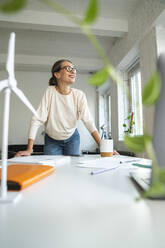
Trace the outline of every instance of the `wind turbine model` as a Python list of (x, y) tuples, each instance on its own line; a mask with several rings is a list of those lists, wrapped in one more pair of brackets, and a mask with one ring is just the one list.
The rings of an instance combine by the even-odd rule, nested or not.
[(20, 89), (17, 88), (17, 82), (15, 78), (14, 69), (14, 63), (15, 43), (15, 33), (11, 33), (10, 36), (8, 47), (8, 56), (6, 65), (6, 69), (8, 73), (8, 79), (7, 79), (0, 81), (0, 91), (4, 90), (5, 97), (4, 102), (4, 110), (3, 121), (2, 142), (2, 157), (1, 178), (0, 199), (0, 203), (14, 202), (20, 194), (19, 194), (15, 192), (7, 192), (7, 161), (8, 155), (7, 157), (8, 151), (8, 136), (9, 120), (10, 100), (10, 95), (12, 90), (20, 99), (34, 114), (34, 115), (38, 117), (37, 113), (31, 104)]

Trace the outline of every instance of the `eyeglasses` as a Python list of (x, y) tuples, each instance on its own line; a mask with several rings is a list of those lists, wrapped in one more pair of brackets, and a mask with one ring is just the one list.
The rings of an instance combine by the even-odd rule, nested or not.
[(65, 66), (61, 68), (60, 67), (60, 71), (61, 69), (65, 69), (68, 73), (69, 72), (77, 73), (77, 69), (75, 67), (69, 66)]

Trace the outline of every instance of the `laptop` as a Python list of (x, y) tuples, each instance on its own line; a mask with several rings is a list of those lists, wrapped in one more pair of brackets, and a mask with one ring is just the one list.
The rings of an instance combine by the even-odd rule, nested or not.
[[(155, 113), (154, 131), (153, 136), (153, 144), (158, 162), (160, 166), (165, 167), (165, 152), (164, 148), (165, 144), (165, 53), (163, 53), (159, 56), (157, 66), (162, 82), (162, 86), (160, 98), (156, 104)], [(145, 191), (146, 190), (150, 187), (152, 183), (152, 178), (151, 180), (152, 174), (152, 170), (147, 169), (148, 171), (144, 174), (137, 171), (138, 172), (131, 172), (130, 175), (131, 179), (139, 186), (141, 190)], [(152, 197), (152, 199), (165, 199), (165, 196), (160, 197), (154, 196), (156, 197)]]

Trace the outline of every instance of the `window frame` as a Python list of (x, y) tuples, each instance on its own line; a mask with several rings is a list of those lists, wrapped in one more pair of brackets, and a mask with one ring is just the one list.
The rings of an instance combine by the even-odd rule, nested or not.
[(131, 77), (135, 76), (137, 72), (140, 72), (140, 87), (139, 85), (137, 89), (138, 93), (138, 96), (140, 100), (139, 107), (140, 119), (138, 123), (137, 120), (137, 112), (136, 114), (136, 118), (135, 127), (137, 127), (136, 122), (139, 124), (138, 129), (134, 128), (133, 129), (133, 135), (142, 135), (143, 133), (143, 128), (142, 121), (143, 123), (142, 104), (142, 100), (141, 81), (140, 58), (139, 60), (138, 56), (131, 64), (130, 66), (127, 66), (127, 68), (121, 71), (120, 71), (123, 78), (123, 84), (121, 88), (118, 84), (118, 142), (123, 141), (124, 137), (124, 129), (123, 124), (125, 123), (128, 128), (129, 122), (130, 121), (125, 119), (133, 112), (133, 102), (134, 100), (134, 105), (136, 109), (136, 104), (132, 94), (130, 94), (131, 96), (131, 103), (128, 99), (125, 92), (128, 90), (129, 93), (132, 93), (133, 89), (131, 89), (132, 87)]
[(99, 100), (99, 129), (100, 133), (102, 132), (101, 127), (104, 123), (105, 124), (107, 128), (106, 127), (107, 131), (107, 136), (110, 132), (111, 134), (112, 129), (111, 116), (111, 98), (110, 91), (109, 91), (105, 93), (98, 92), (100, 93), (98, 94)]

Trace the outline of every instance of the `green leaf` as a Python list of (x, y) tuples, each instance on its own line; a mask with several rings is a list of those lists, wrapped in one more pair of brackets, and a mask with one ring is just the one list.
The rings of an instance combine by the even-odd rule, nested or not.
[(125, 120), (129, 120), (131, 117), (131, 115), (130, 115), (126, 117)]
[(160, 77), (158, 73), (159, 72), (155, 72), (152, 76), (148, 83), (144, 87), (142, 95), (142, 100), (144, 105), (149, 105), (147, 106), (155, 104), (156, 102), (159, 98), (160, 93), (161, 89), (161, 82)]
[(82, 24), (83, 24), (87, 25), (92, 23), (93, 22), (94, 22), (98, 15), (98, 8), (99, 10), (98, 5), (98, 0), (90, 0), (89, 4), (86, 11), (85, 16), (82, 22)]
[(152, 141), (152, 137), (148, 135), (138, 136), (134, 136), (134, 137), (127, 135), (125, 136), (124, 137), (124, 142), (127, 147), (132, 151), (136, 153), (138, 153), (144, 151), (145, 147), (145, 142)]
[(126, 124), (123, 124), (123, 127), (126, 127)]
[(152, 182), (152, 185), (150, 189), (149, 187), (149, 189), (144, 196), (144, 197), (146, 196), (155, 197), (164, 196), (165, 194), (165, 169), (159, 169), (158, 174), (158, 176), (156, 180)]
[(1, 11), (5, 13), (13, 13), (18, 11), (25, 7), (25, 6), (27, 2), (27, 0), (4, 0), (3, 3), (0, 4), (0, 11)]
[(163, 182), (165, 186), (165, 169), (159, 169), (159, 179), (162, 184)]
[(153, 198), (164, 196), (165, 194), (165, 183), (163, 183), (159, 181), (155, 182), (153, 182), (151, 187), (145, 192), (142, 194), (142, 197), (155, 197)]
[(101, 70), (97, 72), (89, 78), (89, 83), (92, 85), (99, 86), (101, 85), (108, 80), (109, 76), (109, 68), (105, 67), (107, 68), (101, 69)]

